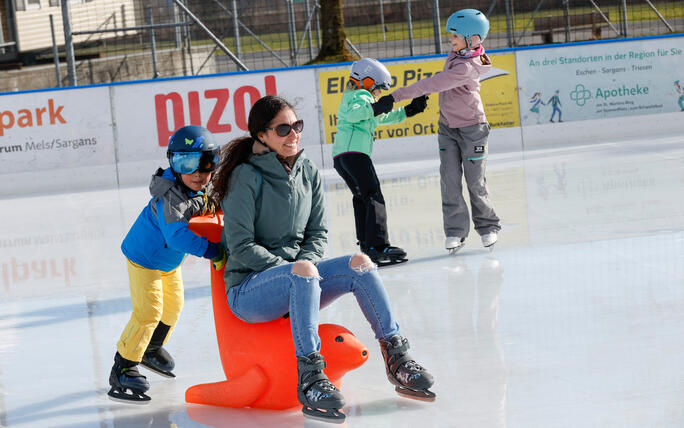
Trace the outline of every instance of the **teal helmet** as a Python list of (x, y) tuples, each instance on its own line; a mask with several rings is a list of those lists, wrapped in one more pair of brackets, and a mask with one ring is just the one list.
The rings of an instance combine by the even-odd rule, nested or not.
[(218, 162), (218, 145), (215, 140), (213, 134), (205, 128), (200, 126), (190, 125), (178, 129), (170, 138), (167, 153), (170, 165), (174, 172), (182, 174), (190, 174), (196, 171), (205, 172), (210, 172), (214, 170)]
[(488, 20), (483, 13), (475, 9), (464, 9), (453, 13), (448, 19), (446, 25), (446, 31), (464, 38), (468, 44), (469, 48), (474, 48), (471, 38), (474, 36), (479, 36), (480, 42), (484, 41), (488, 34), (490, 26)]

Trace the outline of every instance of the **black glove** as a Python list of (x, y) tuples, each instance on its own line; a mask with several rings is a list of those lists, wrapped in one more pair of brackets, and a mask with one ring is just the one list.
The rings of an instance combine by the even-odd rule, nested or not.
[(391, 94), (390, 95), (386, 95), (382, 97), (375, 103), (371, 104), (372, 108), (373, 108), (374, 116), (392, 111), (394, 100)]
[(227, 259), (227, 255), (225, 250), (222, 244), (218, 243), (209, 242), (209, 245), (203, 257), (211, 260), (213, 266), (215, 270), (220, 271), (225, 266)]
[(405, 107), (405, 112), (407, 117), (411, 117), (419, 113), (421, 113), (426, 109), (428, 97), (425, 95), (412, 99), (411, 103)]

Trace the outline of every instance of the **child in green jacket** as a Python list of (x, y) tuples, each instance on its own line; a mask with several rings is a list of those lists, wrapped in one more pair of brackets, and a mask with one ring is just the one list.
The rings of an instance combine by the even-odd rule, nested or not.
[(380, 183), (371, 159), (375, 130), (378, 126), (398, 123), (425, 110), (427, 103), (427, 97), (423, 96), (413, 99), (409, 105), (392, 110), (394, 100), (389, 96), (384, 96), (375, 101), (383, 89), (389, 90), (392, 79), (386, 67), (377, 60), (369, 58), (364, 58), (352, 64), (349, 81), (337, 114), (338, 124), (333, 146), (334, 167), (343, 179), (353, 194), (353, 204), (357, 238), (362, 251), (368, 255), (378, 266), (383, 266), (407, 261), (406, 253), (403, 249), (389, 245), (385, 202), (380, 187)]

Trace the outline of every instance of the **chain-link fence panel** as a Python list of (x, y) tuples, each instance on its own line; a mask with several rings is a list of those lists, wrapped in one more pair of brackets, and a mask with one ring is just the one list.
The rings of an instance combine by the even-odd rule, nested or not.
[(81, 30), (78, 22), (71, 25), (76, 45), (75, 54), (81, 68), (93, 67), (92, 55), (108, 58), (105, 75), (87, 77), (88, 83), (93, 80), (107, 81), (220, 73), (250, 69), (259, 69), (300, 65), (314, 58), (319, 48), (319, 11), (314, 1), (220, 0), (199, 0), (142, 2), (135, 0), (129, 15), (129, 22), (133, 19), (136, 24), (134, 29), (113, 37), (98, 36), (86, 43), (77, 38), (88, 30)]
[[(464, 7), (473, 8), (483, 11), (490, 21), (490, 32), (485, 44), (488, 49), (495, 49), (512, 47), (665, 34), (684, 31), (684, 3), (680, 0), (670, 0), (655, 2), (649, 0), (611, 1), (587, 0), (580, 1), (538, 0), (476, 0), (465, 5), (461, 2), (440, 0), (347, 0), (343, 2), (347, 36), (364, 56), (384, 58), (441, 53), (447, 52), (449, 48), (445, 30), (446, 21), (451, 14)], [(439, 41), (435, 36), (436, 27), (439, 32)]]

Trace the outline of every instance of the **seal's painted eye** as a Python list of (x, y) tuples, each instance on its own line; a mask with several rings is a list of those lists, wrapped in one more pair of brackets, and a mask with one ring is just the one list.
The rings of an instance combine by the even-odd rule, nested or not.
[(336, 342), (342, 342), (345, 340), (341, 337), (343, 336), (337, 336), (335, 339)]

